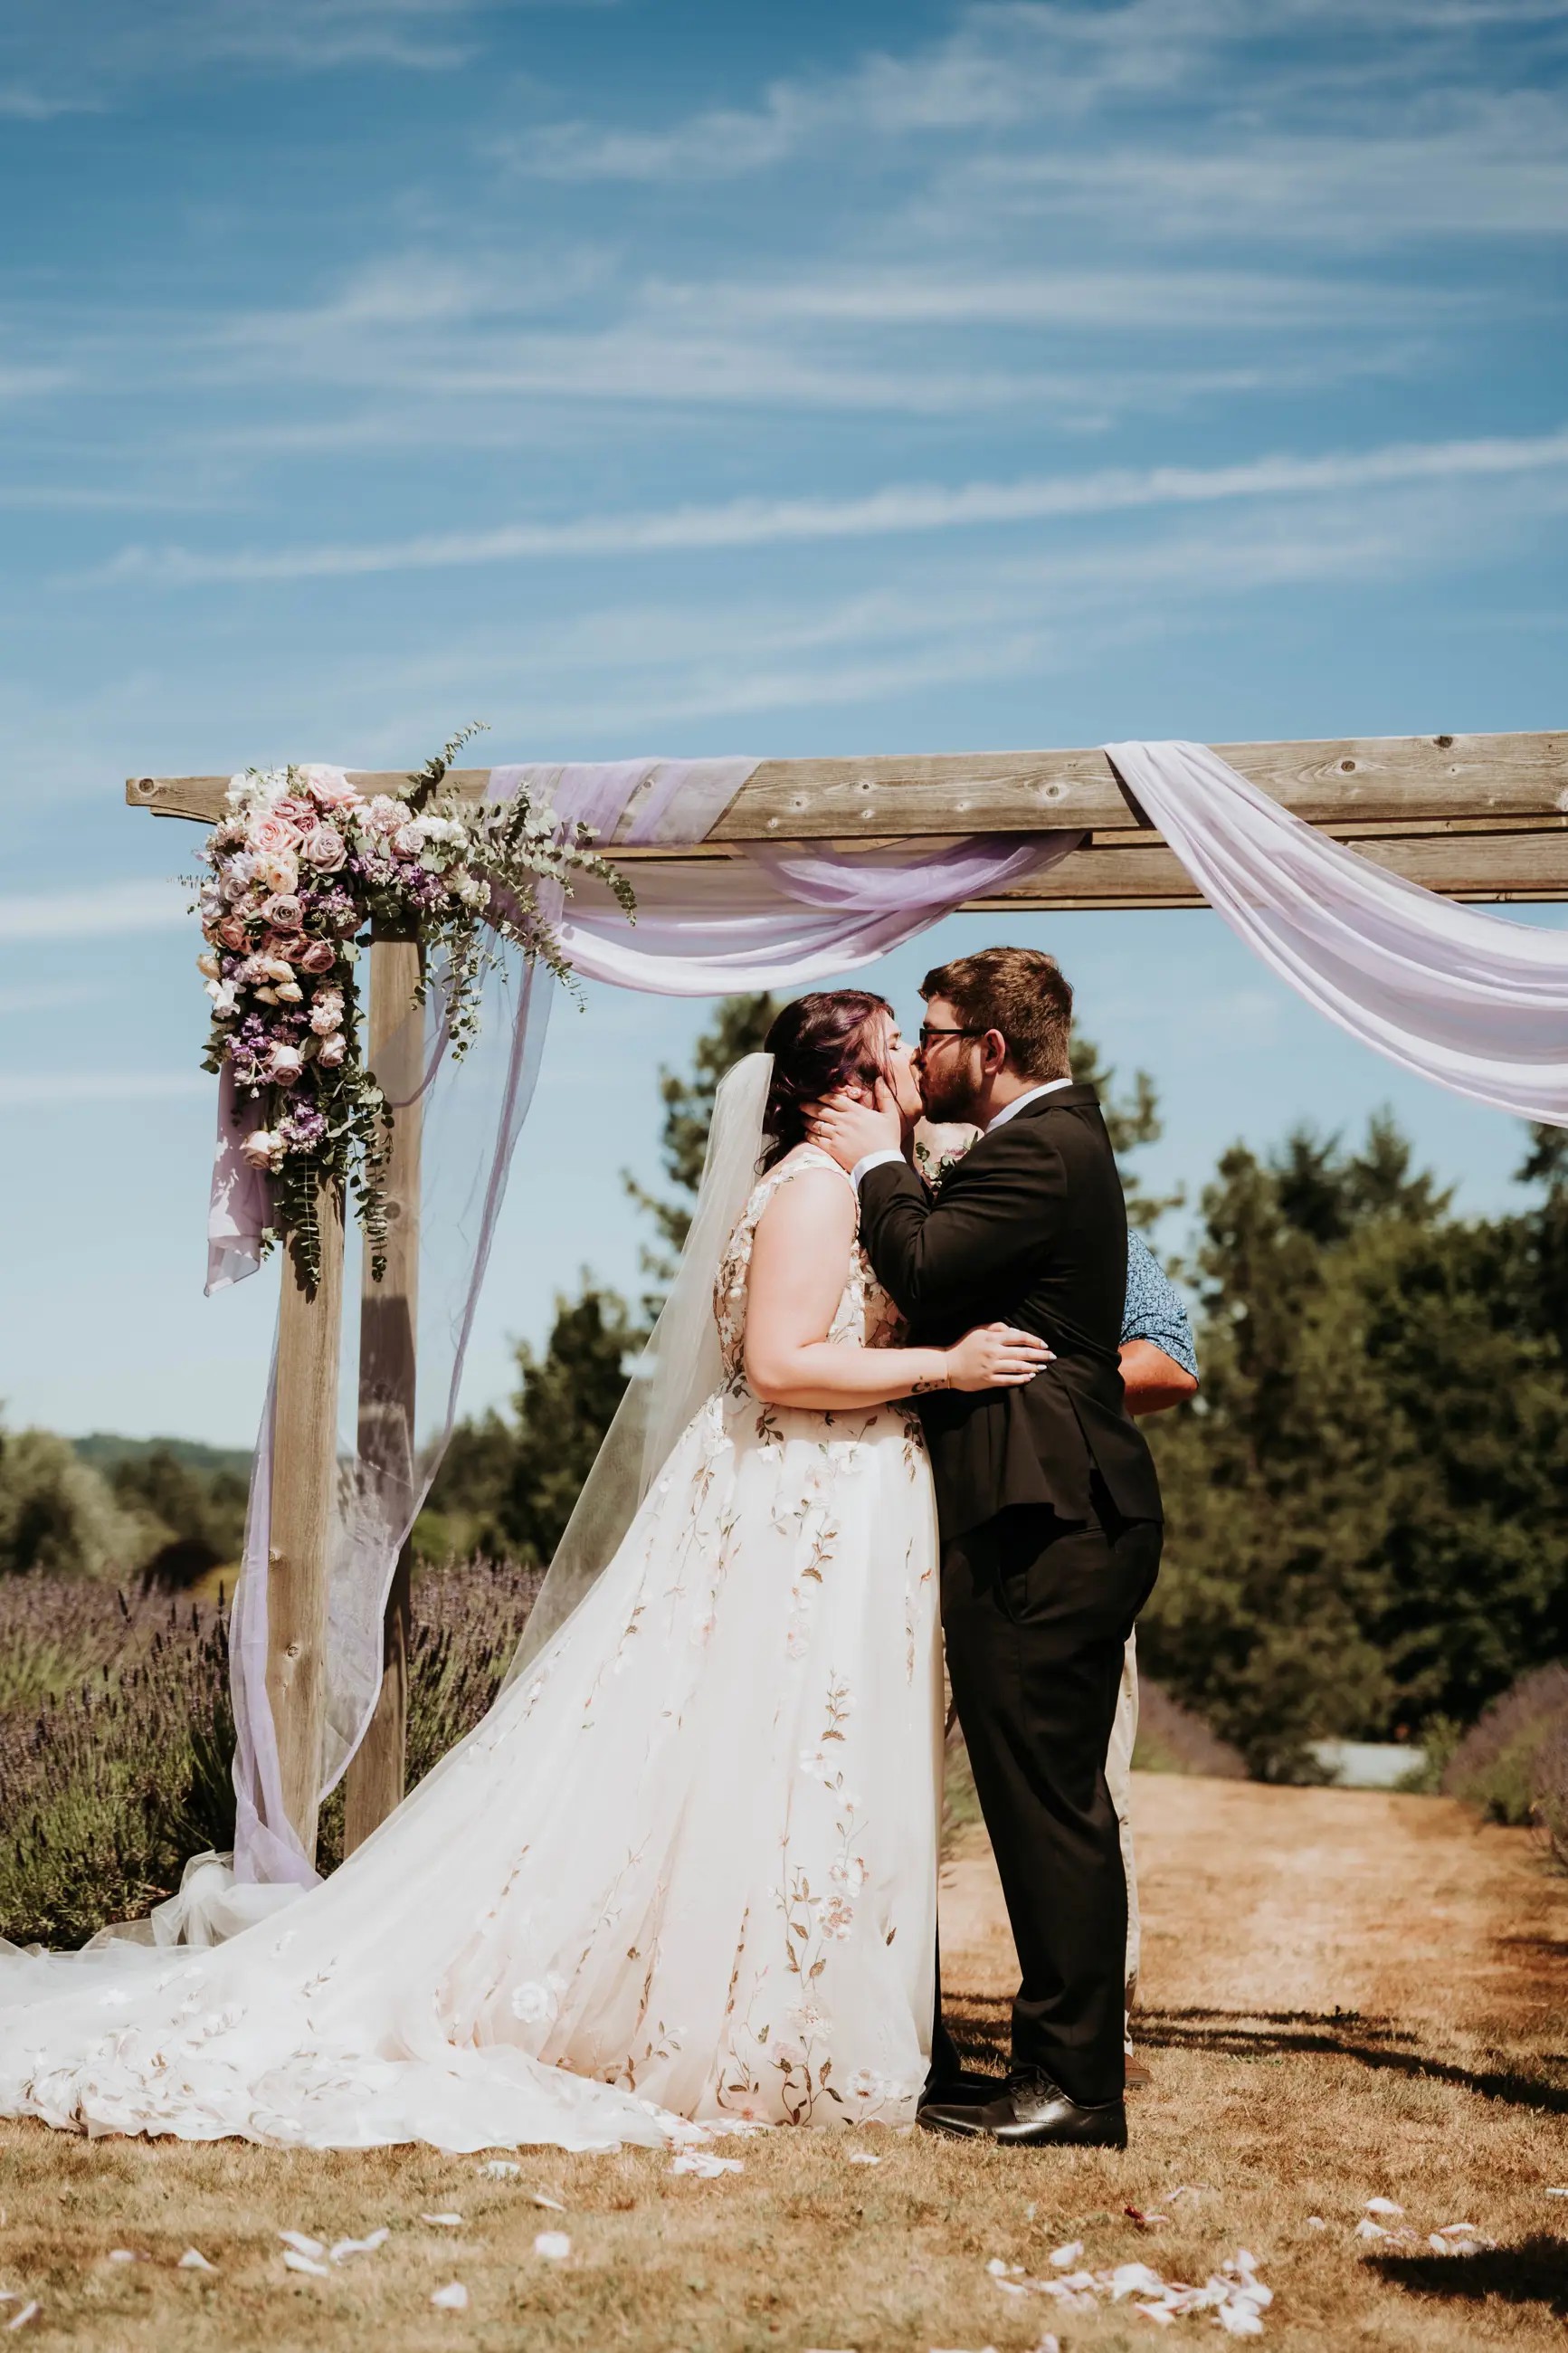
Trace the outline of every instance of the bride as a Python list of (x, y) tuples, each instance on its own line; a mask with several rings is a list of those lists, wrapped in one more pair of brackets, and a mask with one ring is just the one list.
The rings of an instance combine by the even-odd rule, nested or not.
[(941, 1725), (935, 1506), (913, 1394), (1024, 1383), (1046, 1359), (1042, 1343), (1005, 1328), (973, 1331), (950, 1350), (910, 1349), (858, 1243), (855, 1187), (805, 1135), (805, 1109), (837, 1087), (890, 1084), (910, 1127), (921, 1110), (909, 1055), (882, 998), (850, 990), (799, 999), (720, 1087), (700, 1203), (670, 1303), (541, 1596), (522, 1661), (486, 1717), (331, 1879), (209, 1949), (109, 1938), (77, 1956), (0, 1947), (0, 2112), (79, 2130), (340, 2147), (421, 2140), (452, 2151), (530, 2143), (595, 2148), (760, 2124), (911, 2123), (926, 2076), (932, 2027)]

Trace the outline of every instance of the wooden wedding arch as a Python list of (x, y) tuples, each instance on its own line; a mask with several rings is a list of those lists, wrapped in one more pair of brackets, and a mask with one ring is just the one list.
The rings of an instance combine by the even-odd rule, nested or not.
[[(1038, 880), (970, 904), (982, 913), (1193, 907), (1205, 903), (1179, 861), (1142, 815), (1102, 750), (1072, 750), (784, 760), (761, 763), (699, 846), (678, 850), (615, 849), (618, 860), (724, 859), (748, 841), (830, 840), (858, 845), (971, 832), (1087, 828), (1090, 839)], [(1442, 895), (1476, 902), (1568, 901), (1568, 733), (1521, 733), (1215, 745), (1219, 755), (1301, 818), (1383, 865)], [(323, 1195), (321, 1279), (309, 1291), (289, 1260), (283, 1272), (270, 1521), (268, 1689), (277, 1730), (285, 1807), (309, 1853), (314, 1851), (323, 1707), (327, 1547), (336, 1464), (337, 1388), (343, 1265), (342, 1207)], [(375, 1366), (375, 1395), (399, 1403), (361, 1408), (360, 1451), (392, 1461), (412, 1449), (420, 1142), (418, 1105), (394, 1114), (386, 1276), (361, 1296), (361, 1367)], [(346, 1845), (357, 1845), (404, 1794), (410, 1566), (406, 1546), (387, 1603), (382, 1691), (369, 1732), (347, 1771)], [(368, 1054), (373, 1066), (402, 1023), (420, 969), (416, 944), (377, 935), (371, 945)], [(154, 815), (214, 824), (222, 814), (228, 776), (141, 777), (127, 779), (126, 801)], [(406, 775), (349, 771), (365, 791), (402, 792)], [(485, 791), (489, 770), (452, 770), (447, 785), (476, 798)]]

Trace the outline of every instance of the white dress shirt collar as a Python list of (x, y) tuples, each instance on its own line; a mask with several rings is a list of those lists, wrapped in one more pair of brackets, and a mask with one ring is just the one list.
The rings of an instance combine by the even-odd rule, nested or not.
[(1016, 1098), (996, 1113), (987, 1124), (984, 1133), (990, 1134), (1035, 1102), (1050, 1093), (1073, 1083), (1070, 1074), (1037, 1085)]

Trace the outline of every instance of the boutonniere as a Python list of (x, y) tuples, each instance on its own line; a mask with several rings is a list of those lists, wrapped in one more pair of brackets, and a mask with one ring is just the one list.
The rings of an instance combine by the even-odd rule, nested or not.
[(964, 1124), (936, 1124), (922, 1119), (917, 1125), (914, 1136), (914, 1166), (933, 1193), (977, 1141), (982, 1131)]

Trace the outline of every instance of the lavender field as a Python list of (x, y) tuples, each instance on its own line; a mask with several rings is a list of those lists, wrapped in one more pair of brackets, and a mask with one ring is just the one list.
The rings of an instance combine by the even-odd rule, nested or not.
[[(226, 1608), (152, 1593), (132, 1597), (97, 1581), (35, 1576), (0, 1577), (0, 1933), (14, 1942), (73, 1946), (109, 1923), (139, 1915), (174, 1889), (189, 1855), (232, 1845), (235, 1826)], [(484, 1715), (515, 1647), (541, 1579), (536, 1570), (479, 1558), (426, 1572), (415, 1588), (408, 1771), (415, 1782)], [(319, 1862), (329, 1870), (342, 1858), (342, 1790), (323, 1809)]]

